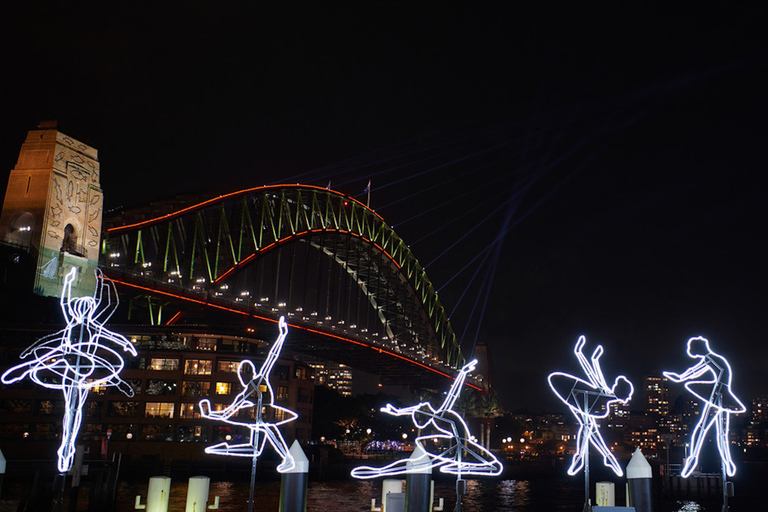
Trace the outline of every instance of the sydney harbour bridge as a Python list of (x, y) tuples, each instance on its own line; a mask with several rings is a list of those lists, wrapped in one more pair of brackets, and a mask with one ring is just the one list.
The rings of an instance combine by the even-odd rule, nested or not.
[(333, 190), (307, 185), (272, 185), (243, 190), (200, 201), (157, 203), (104, 218), (105, 231), (99, 264), (105, 274), (119, 285), (121, 296), (129, 297), (130, 322), (177, 329), (200, 322), (240, 328), (266, 340), (272, 339), (277, 319), (284, 315), (292, 332), (287, 347), (316, 357), (342, 363), (381, 376), (382, 382), (443, 387), (463, 361), (458, 341), (432, 283), (410, 249), (381, 216), (356, 199)]

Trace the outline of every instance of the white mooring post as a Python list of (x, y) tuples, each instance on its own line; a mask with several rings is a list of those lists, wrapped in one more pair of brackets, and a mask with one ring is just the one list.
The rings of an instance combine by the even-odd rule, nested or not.
[(279, 508), (279, 512), (306, 512), (307, 506), (307, 495), (308, 483), (309, 461), (299, 443), (295, 440), (290, 449), (290, 453), (296, 463), (293, 469), (283, 473), (281, 477), (281, 490)]
[(398, 479), (384, 479), (382, 483), (382, 490), (381, 507), (375, 507), (376, 499), (372, 499), (371, 508), (372, 512), (387, 512), (386, 503), (387, 505), (387, 494), (402, 494), (402, 480)]
[(3, 454), (1, 449), (0, 452), (0, 496), (2, 496), (2, 487), (4, 475), (6, 471), (6, 459)]
[(156, 476), (150, 478), (147, 494), (146, 504), (140, 504), (141, 499), (140, 495), (136, 496), (135, 509), (142, 509), (148, 512), (168, 512), (171, 478), (164, 476)]
[(431, 485), (432, 466), (431, 462), (425, 453), (420, 444), (416, 444), (415, 448), (407, 463), (406, 482), (406, 512), (430, 512), (432, 506)]
[(652, 477), (652, 468), (638, 447), (633, 454), (626, 471), (628, 481), (627, 484), (627, 505), (635, 508), (636, 512), (652, 512), (652, 495), (651, 491)]
[(597, 506), (614, 507), (615, 505), (615, 486), (613, 482), (604, 481), (596, 483), (596, 491), (595, 502)]
[[(210, 478), (205, 476), (195, 476), (189, 478), (186, 506), (185, 512), (205, 512), (209, 496), (210, 482)], [(216, 496), (213, 505), (207, 506), (207, 509), (219, 509), (219, 496)]]

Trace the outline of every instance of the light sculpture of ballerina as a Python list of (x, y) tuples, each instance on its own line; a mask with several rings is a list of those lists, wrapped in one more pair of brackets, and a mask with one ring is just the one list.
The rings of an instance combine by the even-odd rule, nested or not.
[[(275, 364), (282, 349), (288, 331), (284, 316), (279, 319), (279, 335), (258, 372), (251, 360), (243, 360), (238, 367), (238, 376), (243, 388), (230, 405), (219, 411), (213, 411), (209, 399), (200, 400), (199, 406), (203, 417), (250, 429), (249, 442), (230, 444), (226, 441), (205, 448), (205, 453), (252, 458), (251, 490), (248, 511), (253, 509), (253, 495), (257, 460), (263, 451), (267, 439), (282, 458), (282, 462), (277, 467), (277, 471), (281, 473), (289, 472), (295, 468), (295, 461), (278, 427), (284, 424), (295, 420), (298, 416), (295, 412), (274, 404), (274, 394), (269, 378), (269, 374)], [(266, 419), (276, 418), (272, 423)]]
[[(416, 459), (401, 459), (383, 467), (360, 466), (350, 471), (354, 478), (365, 479), (409, 473), (409, 466), (423, 471), (437, 467), (443, 473), (457, 476), (457, 501), (456, 510), (461, 510), (460, 494), (459, 490), (463, 475), (474, 475), (497, 476), (503, 471), (503, 464), (488, 450), (474, 441), (467, 424), (463, 418), (453, 410), (467, 376), (476, 366), (478, 360), (473, 360), (464, 366), (460, 371), (442, 404), (436, 409), (427, 401), (412, 406), (399, 408), (389, 404), (379, 410), (394, 416), (410, 416), (415, 426), (420, 429), (420, 435), (415, 439), (415, 443), (421, 450), (422, 456)], [(447, 448), (437, 453), (430, 452), (425, 442), (431, 440), (444, 440), (449, 443)], [(427, 433), (422, 434), (421, 430), (431, 428)]]
[(134, 395), (132, 387), (118, 376), (125, 364), (121, 351), (136, 356), (137, 352), (132, 343), (123, 336), (106, 329), (104, 325), (118, 306), (117, 294), (113, 283), (105, 281), (100, 271), (96, 270), (96, 289), (93, 297), (71, 297), (71, 289), (78, 270), (73, 267), (65, 276), (60, 303), (67, 325), (63, 330), (40, 339), (21, 353), (21, 359), (30, 359), (7, 370), (1, 377), (3, 384), (10, 384), (28, 377), (41, 386), (62, 391), (65, 402), (61, 444), (57, 451), (59, 472), (63, 474), (71, 469), (76, 451), (75, 443), (82, 420), (82, 410), (90, 390), (102, 386), (115, 386), (129, 397)]
[(731, 368), (726, 358), (712, 351), (706, 338), (694, 337), (687, 341), (687, 354), (698, 361), (682, 373), (666, 371), (662, 374), (675, 383), (685, 382), (685, 388), (703, 403), (698, 422), (692, 431), (690, 444), (691, 448), (690, 454), (686, 459), (681, 475), (686, 479), (698, 465), (701, 450), (708, 432), (714, 425), (716, 433), (716, 440), (721, 459), (724, 487), (726, 476), (735, 476), (736, 468), (730, 453), (728, 439), (729, 433), (730, 415), (746, 412), (746, 407), (734, 394), (731, 389), (732, 373)]
[(609, 387), (605, 379), (599, 360), (603, 353), (602, 345), (597, 345), (589, 361), (582, 352), (586, 342), (585, 336), (580, 336), (574, 348), (574, 352), (587, 380), (562, 372), (551, 373), (548, 377), (550, 387), (560, 400), (567, 405), (579, 423), (575, 453), (568, 471), (568, 475), (574, 475), (583, 469), (585, 470), (585, 510), (589, 510), (589, 444), (593, 445), (603, 457), (604, 464), (609, 467), (619, 476), (623, 476), (623, 470), (600, 434), (598, 420), (607, 417), (610, 413), (610, 405), (619, 402), (625, 405), (630, 401), (634, 390), (632, 383), (622, 375), (615, 378), (613, 385)]

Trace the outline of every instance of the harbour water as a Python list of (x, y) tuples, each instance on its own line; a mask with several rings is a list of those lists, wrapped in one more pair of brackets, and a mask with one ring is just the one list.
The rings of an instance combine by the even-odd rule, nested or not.
[[(462, 500), (464, 512), (540, 512), (565, 511), (582, 512), (585, 495), (583, 474), (569, 478), (559, 466), (537, 470), (524, 466), (512, 466), (502, 478), (469, 480)], [(374, 498), (378, 507), (381, 503), (381, 479), (357, 481), (337, 472), (332, 478), (309, 481), (306, 509), (310, 512), (366, 512), (371, 510), (371, 502)], [(209, 466), (193, 468), (189, 476), (199, 471), (211, 478), (209, 505), (219, 496), (219, 510), (226, 512), (246, 512), (250, 488), (249, 479), (244, 473), (220, 472)], [(743, 463), (734, 479), (735, 496), (729, 499), (731, 512), (765, 510), (765, 484), (768, 480), (768, 463), (764, 462)], [(653, 479), (654, 512), (721, 512), (722, 498), (717, 487), (709, 490), (707, 496), (664, 493), (658, 477)], [(116, 491), (115, 512), (134, 511), (136, 496), (141, 496), (141, 503), (146, 503), (148, 478), (132, 476), (133, 471), (122, 471)], [(273, 471), (264, 471), (256, 481), (254, 511), (259, 512), (279, 512), (280, 480)], [(20, 501), (29, 495), (33, 478), (6, 478), (0, 496), (0, 512), (17, 512)], [(188, 477), (179, 475), (172, 479), (169, 512), (181, 512), (185, 510)], [(438, 477), (435, 484), (435, 499), (444, 498), (444, 511), (452, 511), (456, 502), (455, 480), (445, 477)], [(615, 477), (610, 471), (594, 470), (591, 479), (593, 497), (596, 482), (605, 480), (614, 482), (616, 492), (616, 505), (625, 505), (625, 479)], [(76, 509), (83, 512), (94, 509), (89, 504), (90, 490), (87, 486), (80, 491)], [(64, 510), (76, 510), (69, 506), (70, 493), (68, 488)], [(38, 487), (41, 492), (50, 492), (51, 483)]]
[[(581, 511), (584, 503), (584, 478), (552, 476), (529, 479), (471, 480), (467, 481), (467, 493), (463, 498), (463, 510), (467, 512), (522, 512)], [(307, 497), (307, 511), (362, 512), (371, 511), (371, 500), (375, 498), (378, 507), (381, 499), (381, 481), (334, 480), (322, 482), (310, 482)], [(723, 500), (718, 496), (692, 498), (665, 496), (656, 491), (655, 495), (654, 512), (720, 512)], [(226, 512), (244, 512), (247, 508), (247, 503), (250, 487), (248, 482), (243, 481), (227, 482), (211, 482), (209, 505), (215, 496), (220, 496), (220, 510)], [(254, 510), (260, 512), (277, 512), (279, 508), (280, 481), (269, 481), (256, 483)], [(729, 501), (732, 512), (760, 510), (765, 508), (758, 506), (759, 485), (738, 485), (737, 481), (737, 495)], [(117, 512), (126, 512), (134, 510), (135, 495), (146, 496), (147, 482), (124, 482), (118, 487)], [(448, 480), (436, 482), (435, 498), (445, 498), (444, 510), (452, 511), (456, 501), (454, 483)], [(183, 511), (186, 498), (186, 481), (172, 484), (169, 512)], [(617, 482), (616, 505), (624, 505), (624, 491)]]

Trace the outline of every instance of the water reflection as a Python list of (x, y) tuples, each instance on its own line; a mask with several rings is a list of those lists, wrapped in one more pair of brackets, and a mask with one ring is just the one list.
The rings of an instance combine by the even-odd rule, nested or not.
[[(528, 480), (467, 480), (467, 493), (462, 499), (464, 512), (540, 512), (582, 510), (584, 493), (581, 482), (577, 479), (543, 478)], [(375, 498), (377, 507), (381, 504), (382, 480), (362, 480), (310, 482), (307, 497), (307, 511), (358, 512), (367, 512), (371, 510), (371, 500)], [(248, 482), (242, 481), (228, 482), (211, 482), (208, 504), (212, 504), (215, 496), (220, 496), (220, 512), (241, 512), (246, 510), (250, 487)], [(279, 507), (280, 481), (256, 481), (254, 511), (259, 512), (277, 512)], [(147, 483), (124, 482), (119, 485), (116, 512), (134, 511), (134, 500), (137, 495), (142, 495), (141, 503), (146, 503)], [(654, 509), (658, 512), (718, 512), (720, 507), (693, 501), (680, 500), (661, 500)], [(456, 501), (455, 480), (443, 479), (435, 483), (435, 503), (440, 498), (444, 499), (444, 511), (453, 510)], [(169, 512), (180, 512), (185, 510), (187, 482), (176, 481), (171, 485)]]
[(687, 501), (683, 502), (677, 502), (680, 507), (676, 512), (699, 512), (704, 509), (698, 503), (691, 501)]

